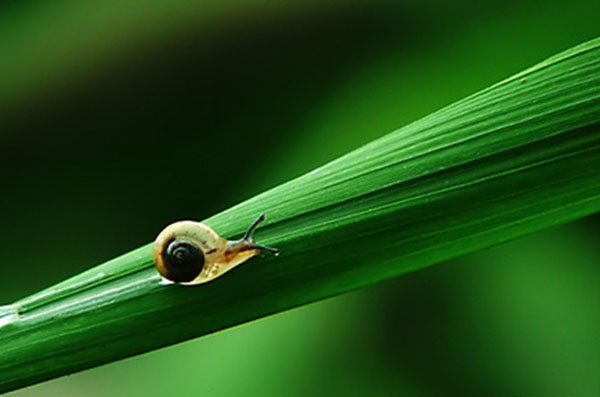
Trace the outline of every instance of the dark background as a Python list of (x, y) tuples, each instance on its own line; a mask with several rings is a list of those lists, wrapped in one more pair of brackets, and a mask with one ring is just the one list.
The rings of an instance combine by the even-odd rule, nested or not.
[[(161, 228), (177, 218), (204, 218), (306, 171), (569, 47), (600, 35), (600, 4), (597, 0), (495, 1), (337, 1), (333, 2), (187, 1), (22, 1), (0, 2), (0, 207), (3, 277), (0, 286), (0, 301), (11, 302), (152, 240)], [(222, 395), (444, 395), (454, 394), (571, 396), (600, 394), (600, 313), (598, 221), (597, 216), (496, 247), (375, 286), (189, 342), (26, 389), (14, 395), (74, 396)]]

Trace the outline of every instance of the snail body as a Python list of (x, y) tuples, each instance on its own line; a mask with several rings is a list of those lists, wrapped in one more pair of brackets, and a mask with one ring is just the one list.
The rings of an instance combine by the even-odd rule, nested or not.
[(189, 285), (197, 285), (211, 281), (263, 251), (267, 251), (277, 255), (279, 251), (273, 248), (256, 244), (252, 236), (253, 231), (266, 217), (262, 214), (250, 227), (241, 240), (228, 240), (222, 237), (207, 225), (194, 221), (181, 221), (173, 223), (161, 231), (155, 241), (153, 249), (153, 258), (157, 269), (161, 276), (169, 281)]

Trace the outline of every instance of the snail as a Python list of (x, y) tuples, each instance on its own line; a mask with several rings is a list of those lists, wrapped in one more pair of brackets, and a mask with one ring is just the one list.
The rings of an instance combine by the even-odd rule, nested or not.
[(256, 244), (252, 236), (253, 232), (261, 222), (266, 219), (263, 213), (248, 229), (242, 238), (238, 240), (228, 240), (223, 238), (210, 227), (202, 223), (194, 221), (179, 221), (169, 225), (161, 231), (155, 241), (153, 249), (153, 257), (156, 268), (163, 278), (172, 282), (188, 285), (197, 285), (211, 281), (244, 262), (264, 251), (278, 255), (279, 251), (274, 248)]

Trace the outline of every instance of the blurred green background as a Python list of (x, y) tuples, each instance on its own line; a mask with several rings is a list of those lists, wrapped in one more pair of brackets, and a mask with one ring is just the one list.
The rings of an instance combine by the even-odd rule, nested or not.
[[(11, 302), (152, 240), (161, 228), (175, 219), (206, 217), (302, 173), (575, 44), (600, 35), (600, 4), (597, 0), (493, 1), (255, 1), (157, 1), (22, 0), (1, 2), (0, 9), (0, 135), (2, 275), (0, 302)], [(341, 394), (362, 396), (419, 395), (600, 395), (600, 289), (599, 216), (595, 216), (361, 290), (205, 337), (22, 390), (13, 395), (75, 396), (250, 395), (296, 396)]]

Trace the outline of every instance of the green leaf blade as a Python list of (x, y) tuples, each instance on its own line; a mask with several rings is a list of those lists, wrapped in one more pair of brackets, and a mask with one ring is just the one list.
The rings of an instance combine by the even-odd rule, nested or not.
[(305, 175), (266, 192), (205, 221), (226, 238), (240, 235), (259, 213), (266, 213), (269, 219), (255, 234), (259, 242), (281, 248), (282, 256), (255, 259), (210, 284), (194, 287), (161, 284), (152, 262), (150, 244), (14, 304), (0, 313), (0, 386), (1, 392), (155, 349), (387, 279), (532, 232), (600, 211), (600, 42), (599, 38), (570, 49), (518, 74), (375, 141)]

